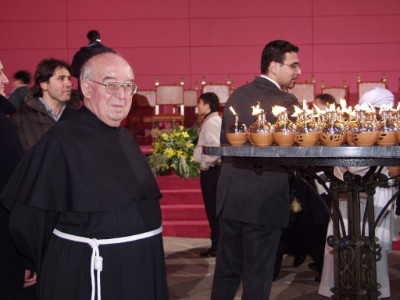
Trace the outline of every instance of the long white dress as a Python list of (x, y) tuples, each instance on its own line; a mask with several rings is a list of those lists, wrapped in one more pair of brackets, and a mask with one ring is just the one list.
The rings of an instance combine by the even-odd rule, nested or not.
[[(378, 239), (382, 247), (382, 254), (381, 258), (377, 263), (377, 282), (382, 286), (379, 290), (380, 294), (379, 298), (385, 298), (390, 297), (390, 287), (388, 269), (388, 251), (392, 249), (392, 241), (397, 238), (398, 232), (394, 215), (394, 205), (388, 206), (388, 211), (386, 215), (382, 217), (375, 231), (375, 235)], [(334, 294), (330, 290), (334, 285), (334, 259), (333, 248), (326, 243), (325, 245), (323, 271), (318, 293), (329, 298)], [(394, 187), (377, 187), (374, 196), (374, 209), (375, 219), (379, 214), (384, 206), (390, 199), (396, 191)], [(344, 172), (349, 171), (353, 174), (363, 175), (368, 171), (369, 167), (335, 167), (334, 171), (334, 175), (342, 181)], [(339, 198), (339, 206), (345, 225), (347, 232), (347, 199)], [(360, 194), (361, 201), (360, 208), (361, 213), (365, 210), (365, 206), (366, 194)], [(327, 237), (333, 234), (333, 225), (331, 219), (328, 226)], [(388, 171), (385, 167), (381, 172), (387, 175)]]

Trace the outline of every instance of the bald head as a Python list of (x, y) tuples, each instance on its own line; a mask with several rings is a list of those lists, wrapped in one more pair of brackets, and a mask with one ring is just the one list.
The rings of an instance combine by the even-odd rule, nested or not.
[[(86, 62), (81, 71), (80, 77), (82, 92), (84, 96), (84, 105), (96, 115), (101, 120), (108, 125), (113, 127), (117, 127), (127, 115), (130, 109), (132, 101), (132, 94), (129, 90), (125, 88), (124, 84), (130, 84), (134, 83), (134, 74), (132, 69), (127, 61), (119, 55), (112, 53), (105, 53), (94, 56)], [(110, 85), (117, 88), (110, 88)]]

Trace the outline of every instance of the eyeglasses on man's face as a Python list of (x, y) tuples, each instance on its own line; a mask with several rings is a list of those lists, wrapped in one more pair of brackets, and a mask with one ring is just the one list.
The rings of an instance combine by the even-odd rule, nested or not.
[(89, 80), (89, 81), (105, 86), (105, 92), (109, 94), (114, 94), (118, 92), (121, 86), (123, 87), (125, 93), (129, 95), (134, 95), (137, 91), (137, 85), (133, 82), (127, 82), (123, 83), (115, 82), (102, 83), (94, 80)]
[(281, 65), (285, 65), (289, 67), (293, 70), (296, 71), (296, 70), (300, 70), (301, 66), (299, 63), (294, 63), (290, 64), (280, 63)]

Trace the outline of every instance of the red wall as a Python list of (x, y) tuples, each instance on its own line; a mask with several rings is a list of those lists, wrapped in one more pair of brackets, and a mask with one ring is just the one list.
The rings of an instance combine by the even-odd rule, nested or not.
[(260, 55), (265, 44), (272, 39), (286, 39), (299, 46), (303, 74), (299, 81), (309, 80), (315, 75), (318, 93), (321, 79), (328, 85), (340, 85), (347, 79), (352, 94), (356, 93), (356, 77), (359, 72), (363, 80), (377, 80), (386, 72), (389, 87), (393, 92), (398, 93), (398, 79), (400, 75), (400, 64), (397, 57), (400, 52), (400, 0), (377, 1), (373, 0), (284, 0), (278, 1), (244, 0), (122, 0), (113, 2), (102, 0), (79, 1), (75, 0), (39, 0), (35, 1), (3, 1), (0, 10), (0, 56), (9, 77), (17, 70), (24, 69), (34, 72), (36, 64), (43, 58), (51, 56), (71, 61), (73, 55), (80, 46), (87, 44), (86, 36), (87, 30), (96, 29), (101, 32), (103, 43), (114, 48), (131, 62), (140, 88), (145, 89), (152, 88), (156, 77), (163, 83), (178, 82), (182, 75), (185, 80), (185, 87), (190, 88), (205, 75), (208, 82), (225, 82), (229, 73), (236, 87), (251, 80), (259, 73)]

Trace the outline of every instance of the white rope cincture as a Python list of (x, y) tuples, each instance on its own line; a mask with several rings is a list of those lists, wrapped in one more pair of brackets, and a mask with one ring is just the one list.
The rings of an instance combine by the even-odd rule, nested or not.
[[(92, 249), (91, 261), (90, 266), (92, 291), (91, 296), (91, 300), (95, 300), (96, 292), (95, 288), (97, 284), (97, 299), (101, 300), (101, 293), (100, 274), (103, 268), (103, 259), (100, 255), (99, 246), (104, 245), (116, 244), (130, 242), (154, 236), (162, 233), (162, 225), (160, 227), (154, 230), (130, 236), (116, 238), (106, 239), (92, 239), (84, 237), (74, 235), (62, 232), (56, 229), (52, 230), (54, 234), (59, 237), (68, 240), (83, 243), (90, 245)], [(95, 280), (95, 270), (97, 275)]]

